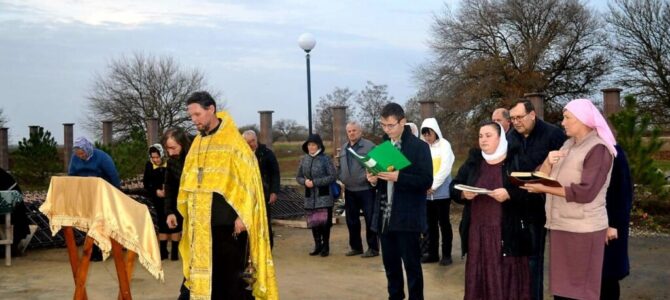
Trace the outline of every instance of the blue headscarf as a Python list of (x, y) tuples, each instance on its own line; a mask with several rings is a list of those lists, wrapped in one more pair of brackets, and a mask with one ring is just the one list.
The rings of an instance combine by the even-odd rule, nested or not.
[(84, 137), (79, 137), (75, 140), (73, 149), (80, 149), (84, 151), (86, 155), (86, 160), (89, 160), (92, 156), (94, 152), (94, 147), (92, 143)]

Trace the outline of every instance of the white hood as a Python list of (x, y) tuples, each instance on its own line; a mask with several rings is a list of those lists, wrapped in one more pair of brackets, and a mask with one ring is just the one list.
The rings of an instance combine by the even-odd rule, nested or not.
[[(420, 133), (425, 128), (429, 128), (436, 132), (437, 136), (439, 139), (443, 139), (443, 137), (437, 121), (435, 118), (426, 118), (422, 123)], [(423, 136), (421, 138), (423, 141)]]

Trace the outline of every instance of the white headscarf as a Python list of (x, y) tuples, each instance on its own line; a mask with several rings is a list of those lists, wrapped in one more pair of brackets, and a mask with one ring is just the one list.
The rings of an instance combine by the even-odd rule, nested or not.
[[(496, 122), (496, 123), (500, 128), (500, 140), (495, 152), (492, 154), (487, 154), (483, 152), (485, 151), (481, 151), (482, 155), (486, 161), (494, 161), (499, 159), (505, 155), (506, 155), (508, 146), (508, 143), (506, 138), (504, 129), (502, 125)], [(487, 126), (489, 125), (484, 125)]]

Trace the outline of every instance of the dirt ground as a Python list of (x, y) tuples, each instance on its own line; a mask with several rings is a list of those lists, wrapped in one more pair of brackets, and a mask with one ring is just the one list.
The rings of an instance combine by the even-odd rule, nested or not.
[[(371, 258), (349, 257), (344, 255), (348, 248), (346, 224), (334, 225), (331, 240), (331, 255), (325, 258), (306, 255), (312, 246), (310, 230), (275, 225), (276, 234), (274, 256), (281, 299), (387, 299), (385, 278), (380, 257)], [(61, 249), (29, 250), (26, 256), (14, 258), (10, 267), (0, 265), (0, 299), (8, 300), (21, 299), (72, 299), (74, 287), (66, 249)], [(632, 274), (622, 281), (622, 299), (670, 299), (669, 281), (670, 277), (670, 237), (657, 237), (633, 237), (630, 242)], [(464, 262), (459, 257), (460, 250), (458, 236), (454, 234), (454, 264), (446, 267), (433, 264), (423, 265), (425, 299), (462, 299), (464, 290)], [(153, 278), (137, 263), (131, 285), (133, 299), (176, 299), (178, 289), (182, 279), (180, 262), (164, 261), (165, 283), (161, 283)], [(115, 270), (112, 259), (102, 262), (91, 263), (87, 285), (88, 299), (115, 299), (118, 291)], [(551, 299), (545, 291), (545, 299)]]

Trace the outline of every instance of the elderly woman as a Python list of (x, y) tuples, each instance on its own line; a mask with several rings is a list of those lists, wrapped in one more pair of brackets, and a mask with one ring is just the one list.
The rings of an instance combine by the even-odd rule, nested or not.
[(73, 154), (69, 166), (68, 175), (72, 176), (93, 177), (100, 177), (114, 186), (120, 189), (121, 183), (120, 178), (112, 158), (105, 152), (99, 149), (96, 149), (91, 142), (84, 137), (80, 137), (75, 140), (73, 148)]
[(564, 109), (562, 124), (569, 138), (559, 151), (551, 151), (539, 169), (554, 178), (561, 183), (562, 187), (550, 187), (540, 184), (527, 184), (523, 187), (531, 192), (547, 193), (547, 197), (545, 206), (547, 221), (546, 226), (550, 230), (550, 285), (552, 294), (558, 299), (572, 298), (577, 299), (599, 299), (601, 283), (604, 249), (607, 236), (608, 221), (605, 196), (609, 183), (613, 159), (616, 154), (614, 137), (604, 118), (589, 99), (577, 99), (568, 103)]
[[(120, 188), (121, 184), (118, 172), (112, 159), (108, 154), (101, 150), (95, 148), (90, 141), (83, 137), (80, 137), (75, 140), (73, 148), (73, 154), (70, 161), (68, 172), (68, 176), (96, 177), (100, 177), (114, 186)], [(102, 261), (102, 253), (99, 247), (95, 245), (92, 247), (91, 261)]]
[[(451, 183), (451, 196), (454, 201), (465, 206), (460, 230), (463, 255), (467, 254), (465, 277), (465, 299), (530, 299), (530, 277), (528, 267), (528, 256), (530, 252), (529, 237), (524, 219), (524, 200), (525, 191), (510, 183), (507, 174), (518, 169), (518, 159), (514, 148), (509, 148), (501, 125), (489, 121), (479, 127), (479, 148), (470, 150), (469, 157), (460, 168), (457, 175)], [(463, 184), (485, 189), (491, 191), (478, 193), (456, 189), (455, 184)]]
[(314, 225), (312, 224), (312, 232), (315, 246), (313, 251), (308, 254), (313, 256), (318, 255), (325, 257), (329, 255), (329, 240), (334, 200), (330, 193), (330, 186), (336, 179), (336, 171), (330, 157), (325, 154), (325, 149), (321, 137), (317, 134), (311, 134), (301, 147), (305, 155), (301, 160), (297, 173), (296, 179), (299, 184), (305, 186), (305, 195), (304, 208), (306, 209), (308, 216), (318, 214), (325, 216), (325, 222)]

